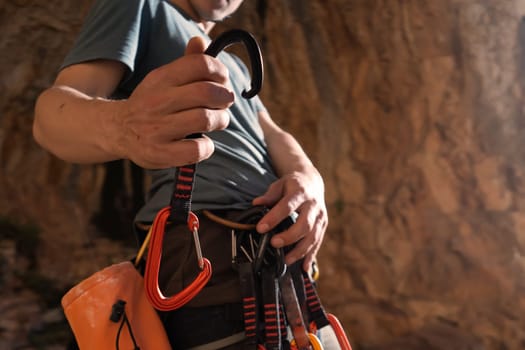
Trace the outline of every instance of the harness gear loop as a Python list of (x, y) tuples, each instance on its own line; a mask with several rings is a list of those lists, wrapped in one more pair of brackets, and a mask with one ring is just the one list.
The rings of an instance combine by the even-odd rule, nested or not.
[[(170, 297), (165, 297), (161, 290), (158, 283), (158, 279), (162, 254), (162, 248), (166, 223), (170, 214), (171, 207), (167, 207), (159, 211), (152, 226), (152, 236), (145, 271), (145, 287), (146, 293), (150, 301), (155, 308), (161, 311), (170, 311), (181, 307), (195, 297), (210, 279), (212, 271), (211, 264), (209, 260), (200, 256), (199, 263), (201, 270), (195, 280), (180, 292)], [(191, 211), (190, 214), (189, 227), (193, 227), (194, 238), (198, 223), (193, 219), (197, 217)], [(195, 243), (197, 251), (200, 251), (200, 244), (197, 240)]]

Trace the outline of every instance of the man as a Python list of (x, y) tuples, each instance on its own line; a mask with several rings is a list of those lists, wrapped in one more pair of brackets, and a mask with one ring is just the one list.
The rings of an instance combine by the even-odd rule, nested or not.
[[(290, 228), (272, 237), (271, 244), (277, 248), (297, 243), (285, 258), (288, 265), (304, 257), (303, 269), (309, 269), (321, 244), (327, 223), (323, 180), (294, 138), (275, 124), (258, 98), (246, 100), (239, 95), (249, 82), (248, 71), (238, 59), (223, 52), (216, 59), (203, 54), (209, 40), (207, 36), (214, 24), (232, 14), (243, 0), (101, 0), (95, 3), (73, 48), (66, 58), (54, 84), (40, 95), (35, 108), (34, 137), (43, 147), (66, 161), (91, 164), (126, 158), (151, 171), (152, 185), (146, 205), (136, 214), (137, 225), (150, 225), (158, 209), (168, 205), (173, 183), (173, 167), (199, 162), (193, 197), (192, 208), (197, 211), (204, 209), (218, 210), (226, 215), (253, 206), (263, 205), (272, 208), (257, 224), (257, 231), (263, 235), (291, 214), (297, 213), (297, 220)], [(239, 319), (226, 317), (222, 305), (238, 305), (240, 298), (228, 254), (231, 237), (209, 223), (201, 226), (203, 250), (214, 266), (214, 278), (194, 302), (164, 318), (170, 340), (174, 348), (186, 348), (226, 338), (238, 331)], [(173, 293), (188, 283), (177, 269), (179, 263), (169, 263), (170, 259), (181, 259), (192, 243), (181, 235), (165, 243), (166, 266), (162, 278), (167, 290)], [(198, 336), (178, 329), (190, 323), (192, 315), (200, 314), (203, 309), (210, 327), (225, 328), (210, 336), (208, 327)], [(186, 135), (203, 132), (206, 136), (195, 139), (184, 139)], [(171, 338), (171, 328), (176, 328), (176, 334)]]

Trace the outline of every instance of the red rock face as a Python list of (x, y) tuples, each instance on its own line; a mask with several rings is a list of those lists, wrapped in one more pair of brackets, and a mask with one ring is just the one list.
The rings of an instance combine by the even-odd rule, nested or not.
[[(525, 10), (520, 1), (495, 2), (437, 1), (345, 1), (341, 0), (276, 2), (247, 0), (236, 15), (218, 27), (215, 32), (238, 26), (253, 32), (261, 44), (265, 59), (266, 77), (261, 95), (274, 119), (296, 136), (325, 177), (330, 223), (319, 259), (321, 270), (319, 288), (325, 307), (340, 318), (355, 345), (365, 349), (417, 349), (522, 348), (524, 343), (524, 230), (525, 156), (523, 110), (525, 31), (522, 20)], [(10, 1), (0, 6), (8, 21), (0, 21), (0, 160), (0, 215), (18, 223), (32, 222), (41, 229), (36, 271), (64, 287), (113, 261), (125, 258), (132, 250), (105, 239), (88, 222), (98, 208), (105, 168), (68, 165), (52, 157), (35, 145), (31, 137), (32, 110), (37, 94), (51, 83), (91, 1)], [(13, 240), (0, 235), (4, 263), (12, 270), (19, 266), (12, 260)], [(10, 327), (22, 335), (28, 332), (15, 325), (16, 318), (33, 312), (36, 307), (10, 314)], [(2, 296), (25, 295), (15, 292), (16, 275), (10, 275), (8, 288), (2, 288)], [(29, 293), (30, 305), (38, 297)]]

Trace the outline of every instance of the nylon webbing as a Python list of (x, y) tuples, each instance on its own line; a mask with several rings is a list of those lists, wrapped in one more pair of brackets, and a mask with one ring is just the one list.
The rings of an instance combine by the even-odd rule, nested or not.
[(313, 282), (310, 276), (306, 271), (302, 271), (303, 280), (306, 293), (306, 304), (308, 309), (309, 317), (309, 321), (315, 323), (317, 328), (320, 329), (325, 326), (329, 325), (329, 321), (326, 313), (321, 303)]
[[(300, 306), (301, 311), (303, 315), (308, 315), (308, 311), (305, 287), (301, 271), (302, 269), (303, 260), (300, 260), (288, 267), (290, 270), (298, 302)], [(306, 316), (304, 316), (306, 321), (307, 321)]]
[(191, 202), (196, 170), (196, 164), (191, 164), (189, 165), (183, 166), (176, 168), (174, 187), (170, 205), (171, 210), (170, 211), (169, 220), (174, 223), (179, 224), (185, 224), (188, 222), (189, 214), (191, 210)]
[(279, 305), (279, 289), (278, 282), (272, 268), (265, 268), (261, 273), (262, 296), (264, 309), (264, 323), (265, 337), (264, 341), (267, 350), (279, 350), (281, 343), (281, 337)]
[(255, 284), (251, 263), (242, 263), (238, 265), (238, 269), (240, 280), (241, 292), (243, 307), (245, 334), (247, 338), (245, 343), (249, 349), (248, 345), (252, 345), (254, 349), (256, 348), (258, 339), (257, 340), (258, 324), (258, 315), (257, 300)]

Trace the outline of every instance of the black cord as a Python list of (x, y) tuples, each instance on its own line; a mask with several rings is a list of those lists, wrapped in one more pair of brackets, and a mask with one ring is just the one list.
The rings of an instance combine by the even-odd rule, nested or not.
[(120, 338), (124, 324), (125, 323), (128, 329), (132, 342), (133, 342), (134, 350), (141, 350), (137, 343), (132, 330), (131, 325), (127, 316), (125, 312), (125, 305), (126, 303), (122, 300), (118, 300), (113, 306), (111, 315), (110, 320), (114, 322), (118, 322), (122, 317), (119, 327), (116, 338), (116, 350), (120, 350), (119, 345)]

